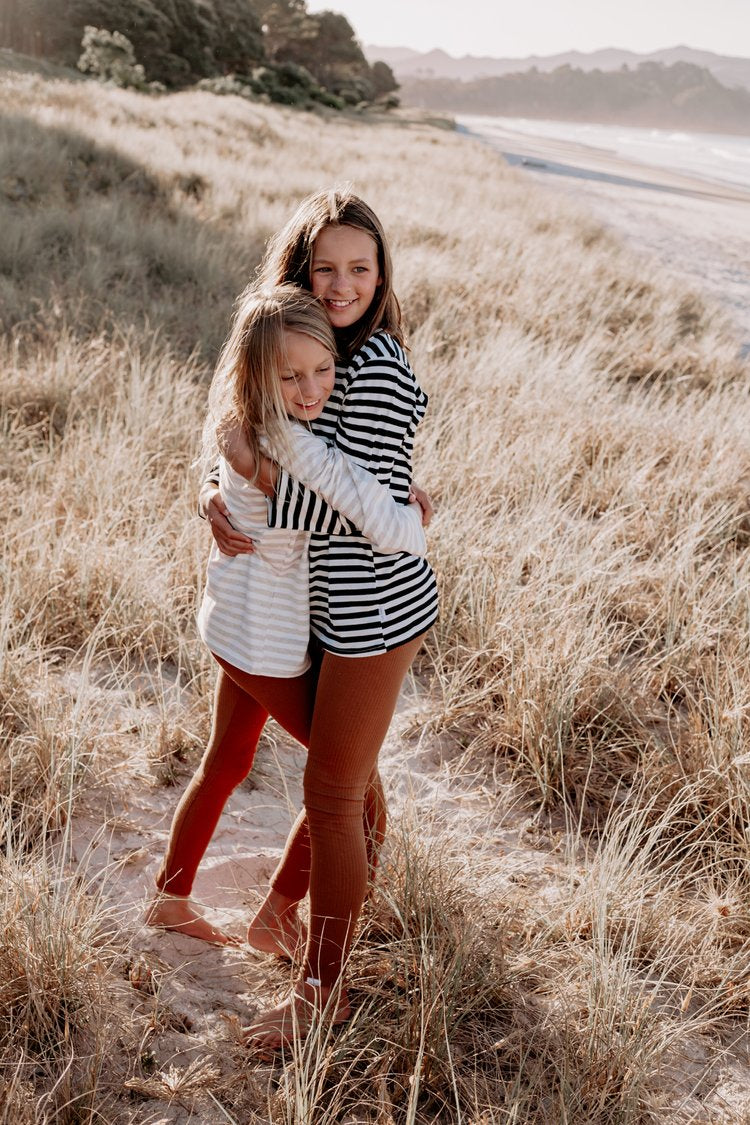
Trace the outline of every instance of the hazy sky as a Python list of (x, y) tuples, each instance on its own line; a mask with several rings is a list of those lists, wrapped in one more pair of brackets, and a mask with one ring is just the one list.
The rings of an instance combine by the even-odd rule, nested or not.
[(428, 50), (439, 47), (454, 55), (470, 54), (500, 57), (521, 57), (531, 54), (553, 54), (574, 49), (588, 51), (611, 46), (645, 52), (681, 44), (722, 53), (750, 57), (750, 0), (308, 0), (308, 11), (331, 9), (345, 14), (363, 43)]

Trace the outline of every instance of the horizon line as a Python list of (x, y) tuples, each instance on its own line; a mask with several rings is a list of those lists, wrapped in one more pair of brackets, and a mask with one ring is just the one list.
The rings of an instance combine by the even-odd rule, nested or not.
[(524, 61), (532, 58), (547, 59), (568, 54), (575, 54), (589, 56), (608, 51), (620, 51), (639, 56), (647, 56), (670, 50), (685, 49), (711, 55), (720, 58), (741, 60), (750, 62), (750, 55), (729, 55), (712, 49), (692, 46), (683, 42), (646, 51), (639, 51), (632, 48), (611, 46), (600, 47), (589, 50), (582, 50), (576, 47), (542, 54), (534, 52), (525, 55), (477, 54), (468, 53), (455, 55), (438, 45), (425, 50), (403, 44), (383, 44), (367, 43), (363, 46), (368, 50), (407, 50), (419, 55), (426, 55), (436, 52), (440, 52), (450, 58), (459, 61), (470, 59), (480, 60), (484, 59), (516, 61)]

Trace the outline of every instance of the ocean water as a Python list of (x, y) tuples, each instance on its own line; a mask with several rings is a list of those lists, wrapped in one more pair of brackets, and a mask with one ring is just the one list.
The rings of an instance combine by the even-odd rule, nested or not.
[(645, 164), (693, 174), (710, 181), (750, 188), (750, 137), (724, 134), (693, 133), (649, 128), (518, 118), (461, 115), (456, 118), (459, 125), (489, 140), (509, 130), (529, 137), (550, 138), (584, 145)]

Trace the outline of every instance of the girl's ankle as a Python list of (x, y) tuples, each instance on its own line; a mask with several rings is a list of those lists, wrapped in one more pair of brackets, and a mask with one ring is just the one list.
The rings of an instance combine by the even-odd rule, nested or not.
[(263, 905), (266, 906), (279, 916), (298, 909), (299, 900), (290, 898), (271, 888), (267, 895)]
[(331, 995), (335, 993), (338, 1004), (346, 1003), (348, 999), (346, 987), (339, 981), (329, 984), (323, 983), (320, 979), (309, 975), (299, 979), (295, 987), (295, 993), (307, 1001), (323, 1007), (327, 1004)]

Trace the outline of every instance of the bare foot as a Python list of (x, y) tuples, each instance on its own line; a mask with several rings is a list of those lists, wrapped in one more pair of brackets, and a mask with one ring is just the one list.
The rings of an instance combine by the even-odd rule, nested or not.
[(298, 914), (298, 903), (270, 890), (266, 898), (248, 927), (247, 940), (250, 945), (257, 950), (278, 955), (294, 960), (301, 958), (306, 942), (306, 929)]
[(145, 921), (150, 926), (176, 932), (217, 945), (240, 945), (239, 940), (216, 928), (193, 907), (189, 898), (174, 896), (159, 892), (146, 912)]
[(281, 1003), (263, 1014), (243, 1030), (243, 1040), (247, 1046), (257, 1050), (263, 1055), (290, 1044), (295, 1040), (299, 1042), (305, 1039), (314, 1024), (322, 1019), (333, 1024), (343, 1023), (351, 1016), (351, 1008), (346, 990), (338, 987), (311, 986), (301, 982), (290, 995)]

